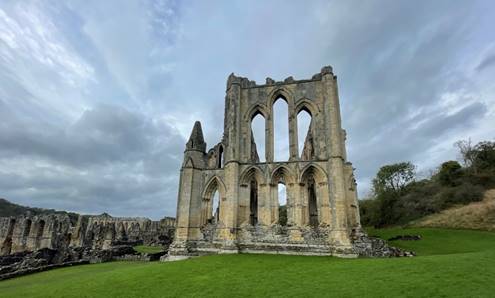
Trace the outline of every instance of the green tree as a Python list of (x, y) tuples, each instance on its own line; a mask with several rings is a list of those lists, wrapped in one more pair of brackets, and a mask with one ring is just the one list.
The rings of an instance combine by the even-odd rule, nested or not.
[(474, 148), (474, 153), (473, 166), (477, 170), (495, 170), (495, 142), (488, 141), (484, 141), (477, 144)]
[(438, 181), (439, 181), (441, 185), (448, 186), (454, 186), (459, 184), (459, 179), (462, 175), (462, 168), (460, 164), (456, 161), (447, 161), (442, 164), (439, 171), (437, 175)]
[(387, 192), (391, 191), (397, 193), (403, 190), (406, 185), (414, 180), (415, 176), (415, 166), (410, 162), (403, 162), (399, 163), (382, 166), (373, 180), (373, 188), (375, 195), (378, 195)]

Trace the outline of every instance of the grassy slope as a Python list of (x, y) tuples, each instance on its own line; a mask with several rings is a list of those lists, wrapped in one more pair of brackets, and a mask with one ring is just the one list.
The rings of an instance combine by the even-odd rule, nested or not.
[(469, 229), (495, 231), (495, 188), (486, 192), (482, 201), (480, 202), (475, 202), (468, 205), (455, 207), (447, 209), (439, 213), (428, 216), (412, 224), (415, 226), (424, 227), (464, 228)]
[(268, 255), (218, 255), (167, 263), (118, 262), (59, 269), (0, 282), (0, 297), (127, 297), (202, 296), (230, 297), (249, 296), (253, 297), (268, 296), (280, 296), (285, 297), (302, 296), (311, 297), (315, 296), (418, 297), (491, 297), (495, 290), (495, 233), (475, 231), (428, 229), (390, 229), (369, 231), (385, 238), (400, 234), (422, 234), (423, 241), (396, 241), (395, 245), (416, 250), (420, 256), (413, 258), (374, 259), (340, 259), (328, 257), (315, 257)]

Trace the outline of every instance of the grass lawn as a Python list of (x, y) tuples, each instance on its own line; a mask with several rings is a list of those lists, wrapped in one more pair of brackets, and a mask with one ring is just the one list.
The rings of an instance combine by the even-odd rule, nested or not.
[(382, 259), (341, 259), (329, 257), (316, 257), (269, 255), (216, 255), (169, 263), (117, 262), (58, 269), (0, 282), (0, 297), (194, 297), (265, 297), (269, 296), (292, 297), (449, 297), (495, 297), (495, 233), (475, 231), (430, 229), (387, 229), (383, 230), (371, 230), (370, 234), (386, 238), (400, 234), (420, 234), (424, 238), (419, 241), (395, 241), (394, 245), (417, 251), (419, 257)]
[(163, 248), (158, 246), (153, 246), (139, 245), (132, 248), (135, 248), (133, 249), (140, 253), (158, 253), (163, 251)]

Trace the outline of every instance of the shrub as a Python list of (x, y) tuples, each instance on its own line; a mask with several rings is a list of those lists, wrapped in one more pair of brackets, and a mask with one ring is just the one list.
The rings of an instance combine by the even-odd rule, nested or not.
[(463, 174), (461, 165), (456, 161), (449, 161), (445, 162), (441, 165), (440, 170), (437, 175), (437, 179), (438, 179), (441, 185), (448, 186), (454, 186), (460, 184), (460, 181), (459, 181)]

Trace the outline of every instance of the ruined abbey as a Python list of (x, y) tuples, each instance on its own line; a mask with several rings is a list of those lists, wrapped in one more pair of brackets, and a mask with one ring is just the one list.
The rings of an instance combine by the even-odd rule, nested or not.
[[(267, 77), (266, 83), (260, 85), (248, 79), (231, 74), (227, 81), (225, 101), (224, 130), (222, 140), (207, 152), (200, 122), (195, 123), (189, 140), (186, 145), (180, 176), (175, 239), (169, 250), (169, 259), (178, 259), (189, 256), (216, 253), (274, 253), (316, 255), (356, 256), (361, 254), (356, 247), (356, 235), (361, 233), (356, 187), (352, 164), (347, 161), (345, 144), (346, 132), (342, 129), (337, 82), (331, 66), (325, 66), (309, 80), (295, 80), (291, 77), (279, 82)], [(288, 128), (290, 156), (286, 161), (274, 161), (274, 128), (273, 105), (278, 100), (284, 100), (288, 106)], [(252, 119), (260, 114), (265, 120), (265, 162), (260, 160), (252, 129)], [(310, 114), (311, 120), (302, 152), (298, 148), (298, 129), (297, 116), (302, 110)], [(279, 212), (278, 184), (286, 185), (286, 220), (281, 220)], [(219, 193), (219, 204), (213, 208), (213, 197), (215, 192)]]
[(146, 218), (136, 218), (114, 217), (105, 214), (98, 216), (79, 215), (75, 220), (64, 214), (47, 214), (45, 215), (23, 215), (15, 217), (0, 217), (0, 256), (27, 251), (34, 251), (45, 248), (56, 250), (63, 250), (69, 247), (87, 247), (93, 249), (109, 249), (115, 244), (131, 242), (143, 243), (147, 245), (162, 245), (172, 238), (175, 222), (174, 218), (165, 218), (160, 221), (152, 221)]

